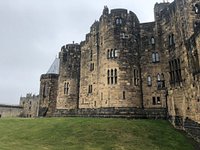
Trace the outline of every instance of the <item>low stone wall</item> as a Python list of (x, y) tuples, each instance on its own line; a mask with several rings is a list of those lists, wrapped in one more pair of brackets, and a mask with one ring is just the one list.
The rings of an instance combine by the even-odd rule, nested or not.
[(200, 143), (200, 125), (197, 121), (196, 123), (195, 121), (188, 118), (184, 118), (180, 116), (176, 116), (174, 117), (170, 116), (169, 119), (172, 124), (178, 129), (184, 130), (187, 133), (194, 139), (199, 143)]
[(200, 124), (190, 119), (186, 118), (184, 124), (184, 130), (190, 135), (197, 141), (200, 143)]
[(59, 109), (54, 113), (54, 117), (92, 117), (96, 117), (115, 118), (133, 118), (140, 119), (144, 118), (155, 119), (167, 119), (166, 115), (167, 117), (166, 109), (156, 109), (158, 108), (150, 109), (132, 108), (99, 108), (95, 109), (70, 109), (72, 110)]
[(23, 108), (19, 106), (7, 105), (0, 105), (0, 118), (7, 117), (18, 117), (22, 114), (23, 110)]

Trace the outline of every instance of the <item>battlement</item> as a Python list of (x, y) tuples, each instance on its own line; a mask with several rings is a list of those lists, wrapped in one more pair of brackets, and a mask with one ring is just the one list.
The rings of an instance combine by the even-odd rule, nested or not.
[(111, 11), (111, 15), (125, 14), (127, 14), (127, 9), (123, 9), (119, 8), (121, 9), (112, 9)]
[(90, 28), (91, 33), (93, 31), (97, 31), (99, 28), (99, 21), (96, 21), (95, 19), (95, 21)]
[(42, 74), (40, 80), (45, 79), (58, 79), (59, 75), (57, 74)]
[(78, 48), (81, 46), (77, 43), (74, 43), (74, 40), (73, 43), (64, 45), (61, 47), (61, 51), (63, 52), (67, 51), (72, 48), (76, 48), (74, 47)]

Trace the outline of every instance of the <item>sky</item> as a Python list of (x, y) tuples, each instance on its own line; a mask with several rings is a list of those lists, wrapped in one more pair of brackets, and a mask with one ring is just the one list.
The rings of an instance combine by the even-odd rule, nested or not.
[[(89, 31), (90, 27), (94, 21), (99, 19), (105, 5), (110, 9), (119, 8), (124, 8), (135, 12), (141, 23), (146, 22), (154, 21), (153, 10), (155, 2), (163, 2), (163, 0), (70, 0), (0, 0), (0, 104), (9, 104), (18, 105), (21, 96), (26, 96), (26, 93), (39, 94), (40, 79), (40, 75), (46, 73), (63, 45), (74, 42), (78, 43), (84, 40), (86, 35)], [(172, 3), (172, 0), (168, 1)]]

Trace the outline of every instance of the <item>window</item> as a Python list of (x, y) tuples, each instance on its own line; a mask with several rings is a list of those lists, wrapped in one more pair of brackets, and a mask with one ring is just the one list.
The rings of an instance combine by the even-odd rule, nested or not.
[(124, 39), (125, 40), (130, 38), (129, 34), (121, 33), (120, 34), (120, 39)]
[(111, 78), (110, 74), (110, 70), (108, 70), (107, 73), (107, 83), (109, 86), (110, 82), (110, 78)]
[(152, 97), (152, 101), (153, 105), (156, 105), (156, 97)]
[(160, 97), (157, 97), (157, 104), (161, 104)]
[(169, 40), (169, 46), (171, 46), (175, 45), (175, 41), (174, 34), (170, 34), (168, 38)]
[(117, 69), (115, 69), (114, 72), (114, 83), (117, 84)]
[(148, 86), (152, 86), (152, 80), (150, 74), (147, 78), (147, 84)]
[(88, 92), (89, 94), (92, 93), (92, 85), (89, 85), (88, 88)]
[(110, 50), (108, 48), (107, 53), (107, 59), (111, 58), (110, 57)]
[(156, 52), (155, 55), (156, 62), (159, 62), (160, 60), (158, 52)]
[(111, 70), (107, 70), (107, 84), (117, 84), (118, 80), (117, 82), (117, 69), (109, 69)]
[(45, 83), (45, 84), (43, 88), (43, 97), (47, 97), (48, 95), (48, 83)]
[(162, 86), (161, 75), (159, 73), (157, 76), (157, 85), (158, 89), (162, 88), (163, 84)]
[(93, 71), (94, 69), (94, 63), (90, 63), (90, 71)]
[(117, 25), (121, 25), (122, 23), (122, 19), (121, 18), (117, 18), (116, 21), (116, 22)]
[(155, 63), (156, 61), (156, 57), (155, 53), (152, 53), (152, 62)]
[(103, 100), (103, 93), (101, 93), (101, 100)]
[(90, 61), (94, 60), (93, 59), (93, 50), (90, 50)]
[(155, 43), (155, 38), (153, 37), (151, 37), (151, 44), (154, 45)]
[(182, 82), (181, 68), (180, 63), (180, 59), (175, 59), (169, 62), (170, 73), (169, 71), (170, 75), (170, 83), (173, 84)]
[(69, 82), (65, 83), (64, 84), (64, 94), (67, 94), (68, 96), (69, 92)]
[[(152, 104), (155, 105), (160, 105), (161, 104), (161, 100), (160, 97), (152, 97)], [(157, 99), (156, 100), (156, 98), (157, 98)]]
[(165, 78), (163, 73), (160, 74), (162, 75), (158, 74), (160, 77), (159, 76), (157, 81), (158, 83), (158, 89), (164, 88), (165, 86)]
[(139, 85), (139, 71), (136, 69), (134, 69), (134, 75), (133, 75), (134, 77), (133, 82), (134, 80), (134, 85), (137, 86)]
[(108, 48), (107, 53), (107, 59), (113, 59), (117, 58), (119, 54), (118, 55), (118, 50), (117, 49), (113, 49), (109, 50)]
[(164, 74), (162, 72), (160, 76), (160, 74), (158, 74), (157, 79), (157, 85), (158, 89), (164, 88), (165, 87), (165, 83)]
[(200, 21), (195, 21), (194, 24), (194, 30), (197, 31), (199, 30), (200, 26)]
[(118, 50), (114, 49), (114, 58), (117, 58), (118, 56)]
[(125, 91), (123, 91), (123, 100), (127, 99), (126, 98)]
[(113, 81), (114, 77), (114, 73), (112, 68), (111, 71), (111, 84), (115, 83), (114, 82), (114, 79)]
[(114, 58), (114, 51), (115, 50), (111, 49), (110, 58)]
[(200, 5), (199, 4), (195, 4), (194, 6), (194, 10), (196, 14), (199, 14), (200, 12)]
[(160, 60), (159, 53), (157, 52), (153, 52), (152, 55), (152, 61), (153, 63), (157, 63), (161, 61)]

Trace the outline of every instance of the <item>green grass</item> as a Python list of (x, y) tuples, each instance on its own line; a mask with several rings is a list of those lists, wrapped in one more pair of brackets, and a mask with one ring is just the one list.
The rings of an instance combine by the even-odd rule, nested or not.
[(194, 148), (187, 138), (181, 133), (175, 130), (167, 121), (159, 120), (137, 120), (115, 119), (89, 118), (42, 118), (40, 119), (0, 119), (0, 150), (193, 150)]

